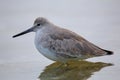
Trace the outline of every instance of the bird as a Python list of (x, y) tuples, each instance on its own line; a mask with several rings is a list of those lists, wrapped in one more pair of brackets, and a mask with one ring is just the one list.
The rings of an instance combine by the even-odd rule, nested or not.
[(103, 56), (108, 55), (112, 55), (113, 53), (112, 51), (106, 50), (99, 47), (95, 45), (81, 36), (74, 32), (64, 28), (58, 26), (54, 24), (50, 21), (47, 19), (43, 17), (39, 17), (37, 18), (36, 18), (33, 24), (33, 27), (30, 28), (20, 33), (13, 36), (12, 37), (14, 38), (25, 34), (31, 32), (35, 32), (36, 34), (35, 33), (35, 38), (34, 42), (37, 49), (40, 53), (49, 59), (55, 61), (63, 63), (66, 63), (71, 60), (84, 60), (89, 58)]

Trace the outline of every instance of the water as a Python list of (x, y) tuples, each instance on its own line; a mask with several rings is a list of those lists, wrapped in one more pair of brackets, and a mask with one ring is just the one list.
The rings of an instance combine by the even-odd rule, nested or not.
[[(0, 2), (0, 13), (1, 11), (0, 18), (0, 40), (0, 80), (46, 80), (46, 78), (57, 80), (62, 79), (70, 80), (69, 76), (73, 75), (71, 73), (77, 74), (79, 73), (75, 80), (83, 80), (81, 79), (90, 80), (100, 80), (98, 79), (105, 80), (119, 80), (120, 78), (119, 76), (120, 72), (120, 64), (119, 59), (120, 61), (119, 55), (120, 49), (120, 26), (120, 11), (119, 9), (120, 5), (120, 1), (116, 0), (110, 0), (100, 1), (98, 0), (94, 1), (94, 0), (90, 1), (76, 0), (72, 1), (66, 0), (55, 1), (41, 0), (30, 0), (32, 1), (24, 0), (6, 0), (2, 1), (2, 0)], [(30, 33), (20, 37), (13, 39), (12, 36), (17, 33), (23, 31), (32, 26), (34, 19), (39, 16), (43, 16), (47, 18), (52, 22), (58, 25), (73, 31), (83, 36), (88, 40), (97, 45), (103, 48), (114, 51), (114, 55), (94, 58), (89, 59), (86, 61), (91, 61), (83, 68), (85, 69), (90, 66), (89, 64), (93, 64), (93, 68), (95, 65), (95, 69), (90, 69), (91, 71), (87, 70), (86, 73), (82, 71), (80, 67), (82, 64), (78, 62), (80, 65), (76, 66), (77, 62), (75, 62), (71, 70), (67, 69), (67, 70), (63, 67), (58, 70), (50, 69), (56, 67), (56, 64), (58, 64), (46, 58), (39, 53), (36, 49), (34, 45), (34, 33)], [(103, 62), (103, 64), (98, 64), (102, 67), (96, 66), (95, 62)], [(60, 73), (57, 72), (64, 72), (65, 77)], [(84, 76), (83, 78), (79, 78), (80, 74)], [(111, 66), (107, 65), (110, 63), (114, 65)], [(53, 74), (49, 75), (46, 75), (50, 73), (53, 72)], [(55, 71), (56, 75), (54, 74)], [(104, 65), (105, 63), (106, 67)]]

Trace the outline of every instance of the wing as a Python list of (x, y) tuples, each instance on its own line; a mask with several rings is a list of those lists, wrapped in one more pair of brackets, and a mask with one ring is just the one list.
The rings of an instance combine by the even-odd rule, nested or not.
[(104, 54), (105, 52), (103, 51), (99, 48), (94, 45), (80, 36), (73, 32), (69, 31), (65, 29), (63, 29), (60, 31), (61, 30), (54, 32), (56, 33), (48, 34), (49, 38), (46, 44), (49, 49), (51, 52), (59, 54), (59, 56), (63, 56), (69, 58), (78, 58), (82, 56), (88, 56), (86, 57), (91, 56), (99, 56)]

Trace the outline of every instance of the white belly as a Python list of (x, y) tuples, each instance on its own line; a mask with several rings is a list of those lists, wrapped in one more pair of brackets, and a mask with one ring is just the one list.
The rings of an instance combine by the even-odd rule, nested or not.
[(37, 50), (41, 53), (46, 57), (52, 60), (57, 61), (57, 59), (54, 53), (50, 52), (47, 48), (44, 48), (41, 46), (36, 45)]

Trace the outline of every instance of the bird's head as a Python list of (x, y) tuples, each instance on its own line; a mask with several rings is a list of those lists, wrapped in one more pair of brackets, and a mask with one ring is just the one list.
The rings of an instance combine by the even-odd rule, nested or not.
[(30, 28), (20, 33), (13, 36), (13, 38), (23, 35), (30, 32), (35, 32), (48, 24), (49, 24), (49, 21), (46, 19), (42, 17), (38, 17), (34, 22), (33, 26)]

